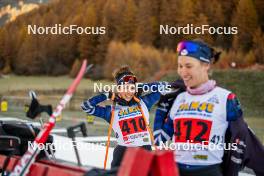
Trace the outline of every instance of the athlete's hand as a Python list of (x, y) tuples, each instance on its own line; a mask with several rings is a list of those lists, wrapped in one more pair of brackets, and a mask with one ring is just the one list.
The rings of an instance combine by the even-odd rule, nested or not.
[(186, 85), (185, 87), (183, 80), (179, 79), (173, 82), (171, 82), (169, 83), (173, 89), (181, 89), (185, 90), (186, 89)]
[(116, 95), (116, 93), (110, 91), (110, 92), (103, 93), (106, 95), (107, 99), (109, 99), (113, 101), (115, 99)]

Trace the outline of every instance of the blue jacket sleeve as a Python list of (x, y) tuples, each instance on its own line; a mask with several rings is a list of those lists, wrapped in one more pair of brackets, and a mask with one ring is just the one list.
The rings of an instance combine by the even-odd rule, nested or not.
[(227, 120), (228, 121), (234, 121), (243, 116), (243, 112), (241, 108), (240, 103), (238, 99), (235, 94), (231, 93), (228, 95), (226, 107), (227, 111), (227, 116), (226, 114)]
[(171, 138), (172, 137), (174, 132), (173, 121), (170, 117), (171, 116), (168, 116), (164, 125), (163, 130), (163, 131), (167, 133), (167, 135)]
[(154, 128), (153, 130), (155, 131), (161, 129), (162, 129), (163, 126), (165, 122), (165, 120), (167, 117), (168, 112), (164, 111), (164, 109), (162, 109), (159, 107), (158, 107), (155, 114), (154, 124)]
[(162, 95), (158, 103), (157, 104), (158, 107), (156, 111), (154, 123), (154, 131), (162, 128), (164, 123), (165, 123), (165, 119), (167, 118), (168, 114), (175, 99), (178, 94), (177, 91), (176, 93), (165, 95), (167, 96)]
[(169, 113), (174, 101), (181, 92), (186, 91), (183, 89), (177, 89), (177, 90), (169, 94), (163, 95), (161, 97), (157, 105), (158, 105), (158, 107), (156, 111), (154, 123), (154, 136), (156, 144), (157, 144), (161, 141), (165, 142), (166, 141), (172, 138), (174, 130), (173, 126), (173, 122), (169, 116)]
[(143, 89), (148, 88), (147, 90), (149, 90), (152, 92), (142, 97), (142, 99), (146, 105), (149, 111), (153, 105), (160, 99), (161, 93), (161, 92), (165, 92), (165, 88), (166, 84), (165, 82), (155, 82), (151, 83), (146, 83), (142, 85), (141, 85)]
[(168, 116), (165, 121), (165, 122), (162, 126), (162, 128), (155, 130), (153, 134), (154, 136), (155, 144), (158, 145), (161, 143), (159, 142), (164, 142), (168, 141), (173, 138), (172, 137), (174, 132), (173, 124), (173, 120)]
[(159, 102), (158, 107), (156, 111), (154, 123), (154, 133), (155, 144), (159, 145), (161, 141), (162, 142), (165, 142), (171, 139), (173, 135), (174, 130), (173, 123), (172, 119), (169, 116), (169, 112), (171, 107), (169, 102), (167, 101), (162, 101), (164, 102)]
[(99, 105), (98, 104), (106, 100), (107, 100), (107, 98), (105, 94), (102, 94), (95, 96), (90, 99), (83, 102), (81, 106), (82, 110), (87, 113), (87, 114), (96, 116), (102, 118), (108, 122), (110, 123), (111, 113), (111, 106), (108, 105), (104, 107)]
[(145, 103), (149, 111), (153, 105), (160, 99), (160, 93), (158, 92), (154, 92), (149, 94), (148, 94), (142, 97), (143, 102)]

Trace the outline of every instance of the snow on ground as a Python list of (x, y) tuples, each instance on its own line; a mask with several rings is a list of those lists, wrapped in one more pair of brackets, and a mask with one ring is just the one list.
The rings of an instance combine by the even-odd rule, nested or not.
[[(82, 166), (90, 166), (94, 167), (103, 168), (106, 149), (107, 148), (103, 145), (107, 140), (107, 136), (96, 136), (91, 137), (76, 137), (77, 146)], [(78, 164), (77, 163), (77, 161), (71, 138), (59, 135), (57, 134), (65, 134), (67, 129), (63, 128), (57, 129), (59, 128), (51, 130), (52, 131), (54, 139), (55, 150), (56, 148), (55, 157), (56, 159), (65, 161)], [(113, 149), (111, 146), (109, 149), (107, 165), (107, 169), (111, 168), (110, 167), (113, 156)], [(1, 120), (6, 121), (21, 121), (23, 120), (11, 117), (2, 118), (1, 116)], [(239, 172), (239, 176), (252, 176), (252, 174), (244, 173)], [(34, 126), (40, 126), (40, 123), (37, 122), (32, 124), (34, 124)], [(114, 138), (110, 138), (111, 142), (115, 142), (117, 140)], [(27, 123), (27, 120), (23, 122)]]
[[(107, 141), (107, 136), (99, 136), (97, 137), (77, 137), (76, 139), (81, 162), (83, 165), (92, 166), (96, 167), (103, 168), (103, 166), (105, 154), (106, 147), (98, 144), (94, 144), (94, 142), (104, 142)], [(58, 159), (65, 160), (69, 162), (72, 162), (77, 163), (77, 161), (75, 153), (73, 148), (71, 139), (66, 137), (64, 137), (57, 135), (53, 135), (56, 149), (55, 156)], [(107, 166), (108, 170), (110, 167), (111, 162), (113, 155), (113, 148), (109, 148), (109, 152)], [(239, 172), (239, 176), (252, 176), (252, 174), (244, 173)], [(111, 141), (115, 141), (116, 139), (111, 137)], [(58, 149), (59, 146), (60, 148), (63, 144), (63, 149)]]
[[(78, 139), (77, 137), (76, 142), (77, 140), (77, 146), (80, 158), (82, 165), (91, 166), (102, 168), (103, 168), (106, 149), (106, 147), (99, 144), (90, 143), (86, 142), (82, 142), (85, 140), (81, 139)], [(64, 137), (57, 135), (53, 135), (54, 137), (54, 142), (56, 150), (55, 155), (56, 159), (66, 160), (65, 161), (77, 163), (77, 161), (75, 153), (73, 146), (72, 141), (70, 138)], [(107, 168), (110, 168), (110, 165), (112, 160), (113, 148), (109, 148), (109, 152), (107, 164)]]

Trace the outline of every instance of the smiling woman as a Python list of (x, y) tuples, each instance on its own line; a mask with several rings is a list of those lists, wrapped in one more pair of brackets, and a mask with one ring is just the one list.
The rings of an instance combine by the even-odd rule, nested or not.
[(209, 81), (210, 82), (208, 72), (210, 68), (211, 63), (218, 61), (220, 53), (215, 51), (213, 48), (211, 48), (204, 43), (198, 40), (196, 41), (188, 41), (179, 43), (177, 49), (178, 54), (179, 52), (178, 61), (178, 73), (183, 80), (185, 84), (188, 89), (192, 88), (196, 88), (200, 86), (200, 85)]
[(184, 82), (187, 87), (195, 88), (199, 86), (201, 84), (208, 81), (209, 79), (208, 75), (208, 71), (210, 67), (210, 65), (206, 63), (202, 63), (202, 62), (189, 56), (179, 56), (178, 61), (178, 73), (182, 78)]
[[(112, 164), (111, 162), (111, 167), (118, 167), (122, 160), (124, 154), (127, 148), (132, 147), (139, 147), (143, 148), (147, 150), (151, 150), (151, 146), (154, 140), (153, 139), (152, 132), (149, 126), (149, 112), (151, 108), (157, 101), (160, 97), (160, 93), (158, 90), (160, 83), (151, 83), (148, 85), (156, 85), (157, 90), (155, 90), (143, 96), (135, 89), (135, 85), (137, 82), (137, 78), (133, 72), (129, 68), (125, 66), (117, 70), (114, 74), (114, 78), (117, 85), (123, 87), (123, 90), (115, 92), (107, 92), (93, 97), (86, 101), (84, 101), (81, 107), (87, 114), (96, 116), (104, 119), (110, 124), (109, 129), (108, 137), (110, 137), (112, 128), (113, 129), (118, 145), (114, 150)], [(113, 105), (102, 106), (98, 105), (98, 104), (106, 100), (111, 100), (113, 103)], [(108, 154), (108, 148), (106, 151), (105, 162), (104, 167), (106, 167), (106, 162)]]
[[(156, 114), (154, 127), (155, 141), (161, 144), (166, 141), (172, 139), (176, 147), (175, 152), (176, 160), (181, 176), (200, 175), (214, 176), (231, 175), (237, 175), (239, 170), (235, 168), (242, 168), (246, 165), (251, 168), (257, 173), (262, 173), (264, 172), (260, 165), (253, 163), (257, 162), (262, 163), (262, 157), (251, 158), (254, 154), (250, 147), (255, 145), (259, 147), (258, 153), (264, 156), (264, 149), (262, 145), (259, 141), (249, 129), (243, 119), (243, 113), (238, 99), (235, 94), (230, 91), (216, 85), (216, 80), (209, 80), (208, 72), (212, 63), (218, 60), (220, 54), (203, 42), (195, 40), (193, 41), (183, 41), (179, 43), (177, 48), (178, 56), (178, 74), (183, 80), (187, 90), (179, 94), (174, 101), (171, 106), (166, 109), (167, 113), (163, 113), (157, 110)], [(227, 144), (236, 144), (240, 150), (227, 149), (223, 146)], [(251, 164), (246, 163), (249, 159), (252, 163)], [(226, 167), (222, 170), (221, 165)], [(224, 157), (224, 153), (229, 155)], [(185, 146), (187, 149), (181, 149)], [(241, 162), (234, 162), (239, 160)]]

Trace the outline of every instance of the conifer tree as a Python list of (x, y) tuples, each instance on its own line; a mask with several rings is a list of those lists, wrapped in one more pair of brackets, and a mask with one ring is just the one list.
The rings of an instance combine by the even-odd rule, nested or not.
[(252, 37), (258, 26), (258, 20), (256, 10), (252, 0), (240, 0), (239, 2), (232, 20), (232, 25), (238, 27), (238, 33), (235, 37), (233, 43), (233, 48), (237, 50), (241, 50), (245, 52), (249, 52), (248, 51), (252, 46)]

